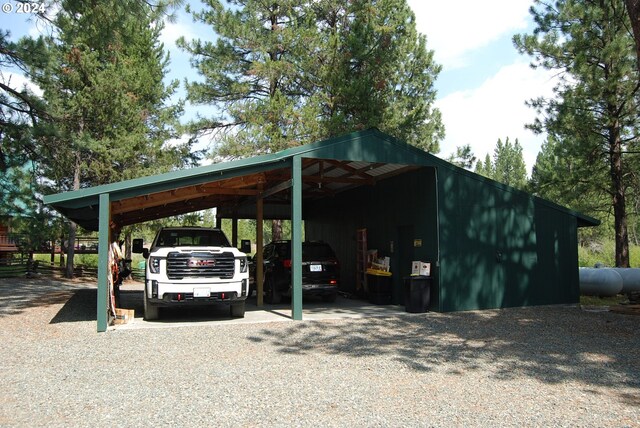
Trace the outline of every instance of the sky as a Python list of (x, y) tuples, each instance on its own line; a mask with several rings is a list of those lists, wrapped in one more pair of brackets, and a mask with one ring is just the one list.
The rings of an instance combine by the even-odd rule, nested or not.
[[(530, 58), (519, 54), (512, 44), (513, 34), (530, 33), (534, 27), (528, 11), (532, 0), (469, 0), (451, 1), (429, 0), (407, 0), (415, 14), (418, 31), (427, 36), (427, 48), (435, 51), (435, 61), (443, 67), (435, 83), (437, 94), (436, 107), (441, 111), (446, 133), (438, 156), (446, 159), (459, 146), (469, 144), (477, 159), (484, 159), (486, 154), (492, 155), (498, 139), (518, 140), (522, 146), (524, 159), (530, 172), (545, 136), (534, 134), (524, 126), (536, 117), (535, 111), (524, 104), (527, 100), (542, 96), (551, 97), (554, 80), (550, 71), (529, 68)], [(178, 10), (175, 23), (167, 23), (161, 39), (171, 54), (170, 77), (181, 81), (198, 79), (197, 73), (191, 68), (188, 55), (178, 49), (174, 43), (178, 37), (207, 39), (212, 37), (212, 30), (204, 25), (194, 23), (191, 16)], [(12, 12), (0, 11), (0, 29), (10, 31), (13, 40), (25, 35), (36, 35), (42, 30), (25, 14), (16, 14), (16, 3), (8, 0), (2, 4), (12, 4)], [(10, 76), (13, 87), (24, 85), (25, 79), (20, 76), (3, 72), (5, 80)], [(187, 106), (185, 117), (193, 117), (197, 111), (206, 116), (206, 107)], [(192, 0), (194, 8), (199, 9), (202, 5), (196, 0)], [(179, 95), (185, 97), (182, 83)]]

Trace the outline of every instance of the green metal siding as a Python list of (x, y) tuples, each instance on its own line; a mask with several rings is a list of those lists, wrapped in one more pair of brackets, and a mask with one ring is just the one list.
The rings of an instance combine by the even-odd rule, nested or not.
[(439, 172), (440, 268), (440, 284), (439, 309), (444, 312), (451, 311), (565, 303), (576, 303), (578, 299), (577, 256), (577, 227), (576, 218), (570, 214), (551, 208), (528, 194), (512, 189), (505, 189), (479, 177), (440, 168)]

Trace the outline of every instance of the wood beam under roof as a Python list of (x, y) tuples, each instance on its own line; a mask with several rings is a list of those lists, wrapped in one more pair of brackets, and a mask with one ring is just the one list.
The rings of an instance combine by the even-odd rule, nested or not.
[(112, 211), (114, 215), (125, 213), (134, 210), (147, 209), (152, 207), (161, 206), (177, 202), (185, 202), (194, 199), (202, 198), (203, 196), (214, 195), (249, 196), (253, 196), (257, 195), (258, 191), (254, 189), (228, 188), (214, 188), (204, 185), (197, 185), (165, 192), (161, 192), (117, 201), (112, 203)]

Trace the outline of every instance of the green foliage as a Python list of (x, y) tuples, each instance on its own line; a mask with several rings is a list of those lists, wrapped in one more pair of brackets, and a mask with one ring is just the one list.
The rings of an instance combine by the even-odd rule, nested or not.
[(623, 295), (619, 295), (611, 297), (607, 297), (587, 296), (582, 295), (580, 298), (580, 304), (584, 306), (611, 306), (620, 304), (628, 301), (627, 297)]
[(451, 155), (447, 160), (449, 162), (462, 168), (468, 169), (470, 170), (477, 161), (477, 159), (473, 153), (470, 145), (468, 143), (467, 145), (456, 147), (456, 153)]
[(525, 189), (527, 185), (526, 167), (523, 156), (522, 149), (517, 139), (512, 145), (508, 136), (504, 143), (499, 138), (494, 149), (493, 160), (487, 154), (484, 161), (477, 161), (475, 172), (484, 176), (519, 189)]
[(542, 146), (532, 170), (532, 175), (529, 184), (529, 189), (533, 194), (584, 213), (603, 219), (603, 207), (607, 207), (610, 203), (608, 193), (601, 187), (598, 192), (592, 185), (591, 179), (588, 175), (588, 165), (575, 153), (569, 152), (574, 146), (570, 144), (563, 144), (553, 136), (549, 136)]
[[(41, 104), (46, 114), (31, 120), (32, 127), (22, 134), (24, 140), (32, 141), (33, 152), (26, 165), (34, 171), (38, 181), (32, 180), (31, 195), (72, 190), (166, 171), (195, 162), (189, 144), (167, 144), (170, 139), (177, 137), (178, 117), (183, 109), (181, 103), (172, 106), (169, 101), (178, 84), (177, 80), (166, 85), (163, 81), (167, 71), (168, 58), (159, 39), (167, 4), (162, 0), (154, 3), (135, 0), (115, 1), (62, 0), (60, 10), (50, 23), (48, 35), (37, 39), (25, 38), (12, 45), (30, 79), (44, 91)], [(74, 239), (77, 227), (70, 223), (68, 238)], [(74, 256), (70, 254), (67, 274), (71, 275)], [(35, 226), (30, 234), (43, 230)], [(25, 170), (21, 166), (15, 174)]]
[(179, 45), (192, 55), (192, 64), (203, 77), (203, 81), (187, 82), (189, 100), (196, 104), (217, 106), (220, 115), (201, 119), (190, 125), (194, 132), (216, 132), (217, 147), (214, 154), (226, 158), (236, 158), (277, 151), (346, 132), (375, 126), (426, 150), (436, 151), (443, 132), (439, 112), (431, 106), (436, 98), (432, 85), (440, 68), (433, 63), (432, 52), (427, 50), (425, 38), (417, 33), (413, 14), (404, 0), (299, 2), (290, 0), (268, 3), (251, 0), (236, 0), (226, 9), (220, 1), (209, 1), (203, 12), (193, 13), (195, 20), (211, 26), (217, 37), (215, 41), (179, 39)]
[[(584, 267), (593, 267), (598, 263), (611, 267), (615, 266), (615, 241), (612, 239), (603, 238), (596, 240), (592, 240), (579, 246), (578, 251), (579, 266)], [(640, 266), (640, 246), (631, 243), (630, 248), (630, 267), (639, 268)]]
[[(189, 151), (187, 147), (169, 147), (164, 144), (169, 138), (176, 137), (177, 118), (181, 111), (181, 105), (167, 105), (178, 84), (177, 80), (166, 87), (163, 81), (169, 61), (158, 38), (163, 25), (161, 19), (148, 4), (134, 0), (122, 1), (106, 1), (96, 4), (83, 0), (67, 0), (61, 2), (61, 10), (55, 18), (53, 35), (40, 39), (38, 43), (45, 43), (49, 58), (45, 68), (32, 63), (31, 77), (44, 91), (44, 97), (57, 132), (55, 136), (50, 137), (42, 174), (53, 180), (59, 191), (112, 182), (167, 170), (182, 164)], [(35, 42), (27, 39), (22, 41), (23, 49), (28, 50)]]

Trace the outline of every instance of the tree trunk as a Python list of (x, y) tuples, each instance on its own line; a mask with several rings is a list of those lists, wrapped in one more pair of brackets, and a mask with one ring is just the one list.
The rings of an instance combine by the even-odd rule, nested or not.
[(124, 254), (125, 259), (131, 259), (132, 257), (132, 235), (131, 231), (128, 227), (125, 233), (124, 246), (125, 244), (125, 256)]
[(74, 278), (74, 263), (75, 245), (77, 226), (72, 220), (69, 225), (68, 235), (67, 258), (66, 263), (65, 278)]
[(282, 240), (282, 220), (272, 220), (272, 242), (275, 241)]
[[(74, 274), (74, 265), (75, 243), (76, 238), (77, 226), (72, 220), (69, 225), (68, 248), (65, 278), (73, 278)], [(80, 190), (80, 163), (81, 161), (79, 153), (76, 153), (75, 156), (74, 174), (73, 185), (73, 190)]]
[(629, 267), (629, 253), (628, 230), (626, 208), (625, 187), (623, 178), (622, 157), (622, 151), (619, 131), (619, 127), (614, 127), (610, 132), (611, 143), (610, 160), (610, 166), (612, 182), (612, 187), (613, 199), (612, 203), (614, 211), (615, 231), (615, 259), (616, 267)]
[(629, 15), (633, 32), (634, 39), (639, 68), (640, 70), (640, 0), (625, 0), (628, 15)]

